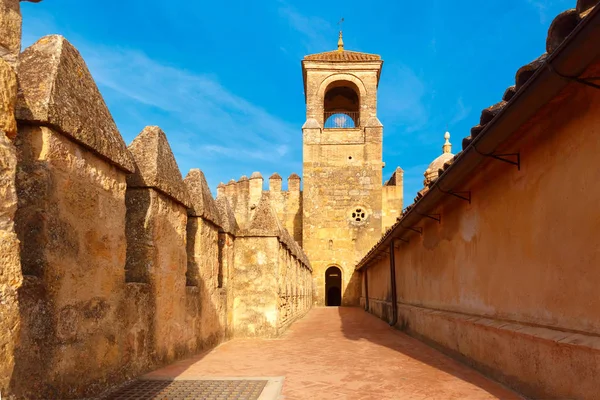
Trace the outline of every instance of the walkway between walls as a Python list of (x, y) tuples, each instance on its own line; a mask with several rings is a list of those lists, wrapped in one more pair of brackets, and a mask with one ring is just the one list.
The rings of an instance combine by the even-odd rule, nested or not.
[(282, 399), (288, 400), (297, 399), (378, 399), (518, 399), (522, 397), (422, 343), (390, 327), (384, 322), (358, 308), (329, 307), (325, 308), (313, 308), (304, 318), (294, 323), (279, 339), (240, 339), (229, 341), (210, 351), (190, 359), (181, 361), (148, 374), (144, 378), (189, 380), (202, 378), (263, 377), (284, 377)]

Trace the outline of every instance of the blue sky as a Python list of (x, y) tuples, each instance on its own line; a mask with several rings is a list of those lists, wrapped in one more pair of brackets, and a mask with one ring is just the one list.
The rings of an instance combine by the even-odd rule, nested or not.
[(21, 3), (23, 15), (23, 44), (25, 48), (46, 34), (61, 33), (79, 49), (88, 65), (127, 144), (147, 125), (159, 125), (166, 133), (184, 177), (190, 168), (202, 168), (214, 193), (219, 182), (260, 171), (265, 179), (276, 171), (285, 178), (292, 172), (302, 174), (302, 124), (306, 118), (300, 61), (304, 55), (337, 48), (337, 21), (343, 16), (345, 49), (380, 54), (385, 61), (379, 88), (378, 116), (384, 125), (384, 180), (400, 165), (405, 171), (405, 207), (422, 187), (423, 171), (441, 152), (446, 125), (452, 134), (453, 152), (459, 152), (462, 139), (479, 120), (480, 110), (499, 101), (505, 89), (514, 83), (515, 70), (544, 53), (546, 33), (553, 18), (562, 11), (575, 6), (575, 0), (495, 0), (369, 1), (331, 1), (301, 0), (223, 1), (91, 0), (47, 0), (40, 3)]

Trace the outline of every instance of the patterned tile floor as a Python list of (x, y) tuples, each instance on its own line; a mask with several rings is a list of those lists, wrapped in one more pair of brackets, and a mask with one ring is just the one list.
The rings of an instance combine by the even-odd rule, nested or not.
[(173, 380), (138, 380), (121, 389), (117, 392), (106, 398), (106, 400), (258, 400), (260, 395), (268, 381), (266, 380)]
[(163, 379), (197, 379), (201, 377), (241, 377), (281, 376), (285, 378), (281, 399), (290, 400), (303, 399), (356, 400), (467, 399), (523, 399), (515, 393), (420, 342), (390, 327), (384, 322), (358, 308), (313, 308), (305, 317), (294, 323), (279, 339), (232, 340), (210, 351), (150, 373), (146, 378)]

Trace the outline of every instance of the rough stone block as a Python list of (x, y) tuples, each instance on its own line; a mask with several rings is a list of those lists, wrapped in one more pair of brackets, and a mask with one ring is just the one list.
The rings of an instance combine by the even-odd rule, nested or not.
[(1, 130), (0, 133), (0, 392), (6, 393), (12, 376), (14, 364), (14, 349), (19, 336), (20, 321), (17, 292), (22, 283), (22, 279), (20, 259), (19, 241), (14, 230), (14, 216), (17, 206), (17, 199), (15, 185), (15, 179), (17, 162), (16, 151), (13, 144)]
[(32, 123), (37, 123), (50, 126), (107, 159), (127, 172), (134, 172), (133, 161), (110, 113), (81, 55), (63, 36), (51, 35), (42, 38), (22, 53), (19, 57), (18, 75), (19, 85), (19, 93), (17, 103), (17, 120)]
[(245, 230), (243, 235), (252, 236), (271, 236), (280, 237), (283, 229), (279, 220), (275, 212), (272, 208), (268, 196), (263, 195), (257, 206), (252, 219)]
[(192, 206), (187, 189), (183, 181), (180, 171), (165, 134), (158, 126), (148, 126), (140, 133), (128, 147), (135, 161), (135, 170), (134, 174), (128, 176), (127, 183), (129, 187), (137, 187), (144, 188), (151, 187), (158, 190), (189, 208)]
[(0, 131), (3, 131), (9, 138), (14, 139), (17, 129), (15, 117), (15, 110), (17, 94), (17, 77), (14, 71), (6, 61), (0, 59)]
[(190, 197), (191, 207), (188, 211), (188, 215), (196, 217), (201, 217), (206, 219), (218, 226), (221, 226), (221, 222), (219, 216), (219, 211), (210, 191), (205, 177), (202, 171), (198, 169), (191, 169), (184, 180), (188, 192)]
[(20, 7), (19, 0), (0, 0), (0, 57), (7, 61), (13, 68), (16, 67), (18, 55), (19, 55), (21, 47), (21, 41), (22, 19), (20, 12)]
[(216, 201), (216, 205), (220, 215), (221, 227), (224, 232), (235, 236), (239, 228), (233, 210), (226, 197), (223, 195), (217, 197)]

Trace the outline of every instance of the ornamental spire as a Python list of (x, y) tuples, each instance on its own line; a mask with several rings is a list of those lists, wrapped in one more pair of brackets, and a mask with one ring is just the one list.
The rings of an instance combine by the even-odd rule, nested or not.
[(343, 31), (342, 27), (344, 20), (344, 18), (340, 18), (342, 19), (338, 22), (338, 24), (340, 27), (338, 42), (338, 52), (342, 52), (344, 50), (343, 35), (342, 31)]
[(451, 148), (452, 146), (450, 142), (449, 141), (450, 137), (450, 133), (447, 131), (444, 136), (445, 140), (445, 142), (443, 146), (443, 153), (451, 153)]

